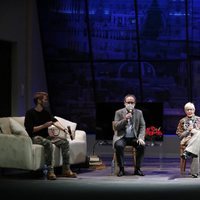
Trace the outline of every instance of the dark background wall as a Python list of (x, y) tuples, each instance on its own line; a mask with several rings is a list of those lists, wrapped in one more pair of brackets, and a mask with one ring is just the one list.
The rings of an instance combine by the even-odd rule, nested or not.
[[(1, 73), (2, 76), (1, 81), (1, 86), (2, 90), (0, 103), (2, 107), (0, 113), (1, 111), (1, 116), (6, 116), (10, 115), (15, 116), (20, 116), (24, 115), (25, 111), (33, 105), (32, 99), (33, 93), (39, 90), (47, 90), (46, 81), (46, 76), (44, 70), (44, 62), (42, 52), (38, 20), (37, 9), (35, 0), (21, 0), (17, 1), (11, 0), (2, 0), (0, 3), (0, 42), (2, 49), (3, 53), (1, 55), (1, 72), (9, 72), (7, 73)], [(9, 44), (9, 51), (5, 46), (3, 47), (4, 44)], [(4, 62), (9, 56), (9, 61)]]
[(6, 116), (10, 116), (11, 114), (11, 74), (11, 42), (1, 41), (0, 42), (0, 61), (1, 71), (0, 86), (1, 96), (4, 98), (1, 98), (0, 105), (0, 115), (1, 117)]
[[(50, 101), (53, 114), (61, 116), (78, 123), (79, 128), (86, 130), (88, 134), (96, 132), (96, 112), (98, 103), (106, 103), (110, 105), (122, 102), (125, 94), (132, 93), (136, 95), (138, 103), (163, 103), (162, 129), (165, 134), (174, 134), (178, 120), (183, 116), (183, 106), (188, 101), (194, 101), (198, 115), (200, 107), (199, 102), (199, 50), (200, 32), (198, 24), (199, 16), (198, 12), (199, 6), (198, 1), (173, 1), (169, 0), (161, 1), (151, 0), (139, 1), (128, 0), (124, 1), (60, 0), (45, 1), (3, 0), (0, 7), (0, 17), (1, 21), (0, 40), (11, 44), (11, 84), (6, 91), (10, 91), (11, 101), (8, 105), (11, 115), (23, 115), (28, 108), (32, 106), (32, 94), (38, 90), (47, 90), (50, 95)], [(9, 99), (9, 95), (3, 98), (2, 103)]]

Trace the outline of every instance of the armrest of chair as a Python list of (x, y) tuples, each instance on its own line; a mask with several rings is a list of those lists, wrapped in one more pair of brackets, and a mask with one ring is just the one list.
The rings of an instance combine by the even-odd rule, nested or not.
[(9, 134), (0, 134), (0, 167), (9, 168), (13, 168), (26, 169), (31, 167), (32, 163), (32, 141), (30, 137), (26, 136)]
[(75, 132), (75, 136), (74, 140), (85, 141), (86, 141), (86, 132), (82, 130), (76, 130)]
[(87, 159), (87, 143), (86, 132), (82, 130), (75, 130), (75, 136), (73, 140), (71, 141), (70, 139), (70, 164), (76, 164), (85, 163)]

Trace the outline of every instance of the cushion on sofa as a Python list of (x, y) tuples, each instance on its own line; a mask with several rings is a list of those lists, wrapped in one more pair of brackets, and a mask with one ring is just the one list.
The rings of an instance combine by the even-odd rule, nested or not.
[(12, 118), (11, 117), (9, 118), (10, 122), (10, 127), (12, 134), (21, 135), (28, 136), (28, 134), (23, 126), (18, 122)]
[(25, 116), (17, 116), (19, 117), (14, 116), (11, 118), (15, 120), (24, 127), (24, 124)]
[(0, 118), (0, 133), (3, 134), (1, 133), (6, 134), (11, 134), (10, 125), (10, 123), (8, 117), (4, 117)]
[(62, 124), (60, 125), (63, 125), (66, 129), (68, 125), (69, 126), (70, 126), (72, 133), (74, 134), (75, 131), (77, 126), (77, 123), (67, 120), (57, 116), (54, 117)]

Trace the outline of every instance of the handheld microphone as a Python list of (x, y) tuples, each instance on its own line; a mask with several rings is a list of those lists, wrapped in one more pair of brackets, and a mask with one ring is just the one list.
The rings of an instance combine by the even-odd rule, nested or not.
[(191, 120), (193, 119), (189, 120), (189, 126), (193, 126), (193, 121)]
[(191, 127), (192, 126), (193, 128), (193, 122), (194, 121), (190, 120), (189, 120), (188, 124), (189, 122), (188, 127), (188, 131), (190, 132), (191, 131), (189, 127)]
[[(130, 109), (126, 111), (128, 111), (128, 113), (131, 113), (131, 115), (133, 111), (134, 110)], [(130, 118), (132, 117), (128, 118), (128, 123), (130, 123)]]
[(129, 112), (127, 113), (132, 113), (134, 111), (131, 109), (127, 111)]

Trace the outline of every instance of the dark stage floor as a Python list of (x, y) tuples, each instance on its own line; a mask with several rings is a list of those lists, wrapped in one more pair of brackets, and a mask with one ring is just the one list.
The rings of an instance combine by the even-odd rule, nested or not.
[(100, 199), (109, 197), (109, 199), (113, 197), (123, 197), (127, 199), (136, 199), (137, 196), (141, 199), (186, 199), (200, 195), (200, 178), (192, 178), (189, 174), (189, 166), (187, 166), (186, 173), (185, 175), (180, 175), (179, 162), (179, 158), (145, 158), (142, 169), (146, 176), (142, 177), (133, 175), (133, 169), (131, 161), (127, 157), (126, 164), (126, 176), (118, 177), (111, 174), (111, 157), (100, 157), (104, 164), (102, 168), (96, 169), (93, 167), (79, 169), (74, 166), (72, 170), (76, 170), (78, 174), (78, 178), (75, 179), (65, 178), (59, 175), (59, 170), (57, 171), (58, 175), (57, 180), (53, 181), (46, 180), (41, 176), (39, 176), (34, 173), (30, 173), (21, 171), (5, 170), (0, 177), (0, 191), (2, 195), (5, 194), (7, 198), (11, 197), (30, 198), (30, 194), (32, 196), (43, 198), (48, 197), (61, 197), (69, 195), (75, 197), (84, 197), (90, 199)]

